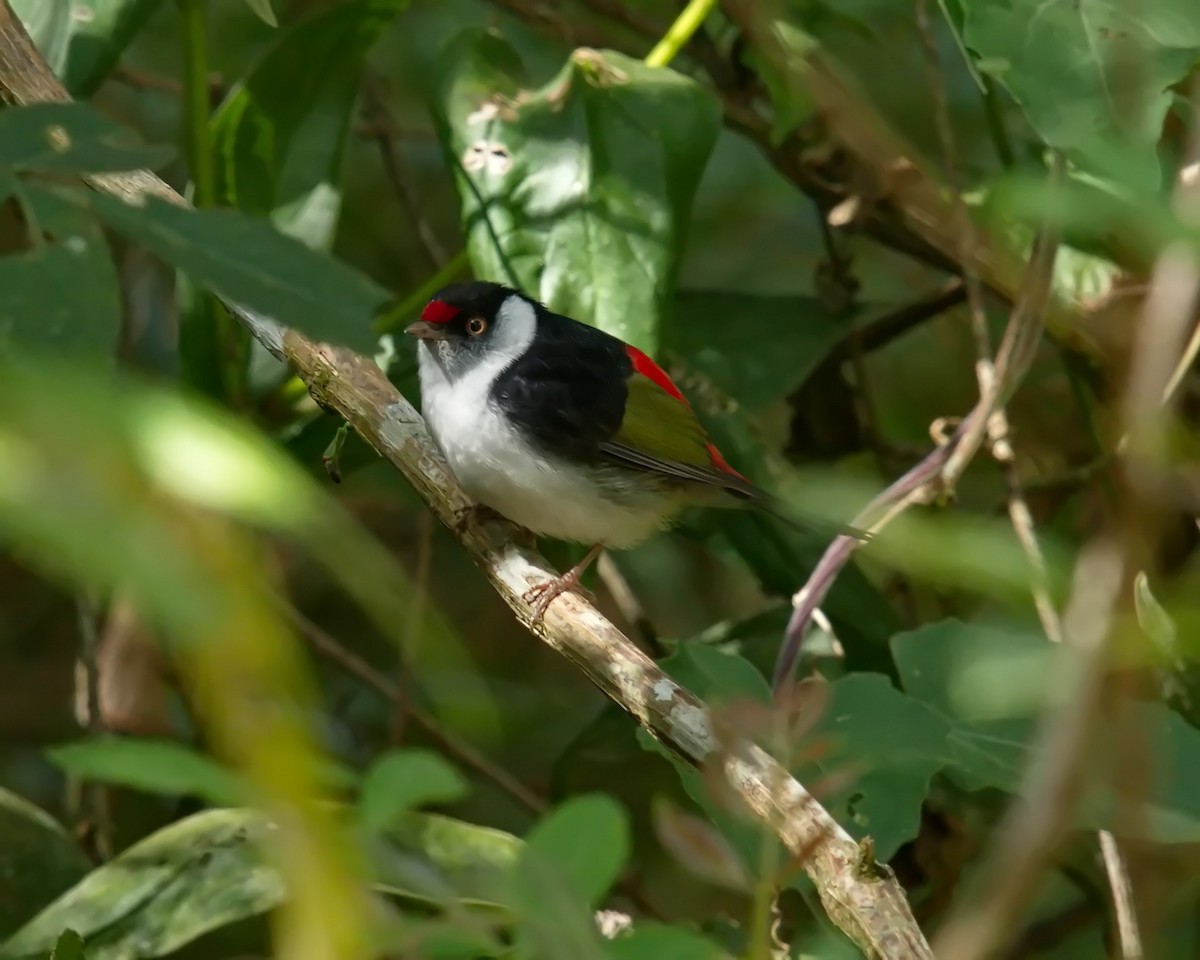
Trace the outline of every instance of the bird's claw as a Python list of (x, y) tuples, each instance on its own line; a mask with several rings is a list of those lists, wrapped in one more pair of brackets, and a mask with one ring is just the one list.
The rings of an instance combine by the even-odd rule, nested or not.
[(533, 605), (532, 624), (537, 625), (542, 621), (549, 606), (556, 598), (566, 593), (574, 593), (593, 603), (594, 595), (581, 584), (578, 576), (569, 573), (533, 586), (523, 594), (523, 600)]

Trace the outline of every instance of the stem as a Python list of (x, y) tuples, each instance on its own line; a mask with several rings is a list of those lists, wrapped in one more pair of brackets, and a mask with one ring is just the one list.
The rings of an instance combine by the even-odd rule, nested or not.
[(184, 85), (189, 167), (193, 185), (193, 202), (196, 207), (213, 207), (216, 202), (216, 175), (209, 118), (210, 109), (208, 84), (209, 66), (207, 24), (207, 0), (180, 0), (184, 31)]
[[(241, 406), (245, 398), (245, 371), (249, 355), (247, 335), (212, 294), (196, 292), (197, 302), (182, 313), (180, 335), (181, 364), (185, 381), (233, 406)], [(212, 208), (218, 203), (216, 167), (210, 119), (208, 9), (208, 0), (179, 0), (183, 28), (184, 96), (187, 147), (194, 205), (199, 208)]]
[(1000, 162), (1007, 170), (1015, 166), (1016, 158), (1005, 124), (1001, 104), (995, 82), (991, 77), (986, 75), (982, 77), (984, 84), (984, 102), (987, 124)]
[(716, 5), (716, 0), (690, 0), (687, 6), (647, 57), (645, 61), (646, 65), (652, 67), (665, 67), (670, 63), (702, 25)]

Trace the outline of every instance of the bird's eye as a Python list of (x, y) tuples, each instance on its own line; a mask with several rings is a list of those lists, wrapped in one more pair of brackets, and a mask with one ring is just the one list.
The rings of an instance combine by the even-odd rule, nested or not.
[(484, 318), (476, 316), (469, 319), (466, 325), (466, 329), (469, 335), (474, 336), (478, 336), (484, 333), (488, 327), (488, 323)]

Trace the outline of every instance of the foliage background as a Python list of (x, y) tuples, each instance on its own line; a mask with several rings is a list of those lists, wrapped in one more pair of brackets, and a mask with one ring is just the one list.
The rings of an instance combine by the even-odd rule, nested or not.
[[(466, 155), (470, 89), (501, 37), (524, 66), (523, 90), (542, 91), (510, 140), (520, 192), (504, 172), (480, 181), (511, 199), (515, 239), (505, 252), (525, 280), (544, 257), (543, 296), (664, 356), (695, 398), (732, 461), (815, 512), (847, 516), (928, 450), (930, 422), (967, 411), (977, 398), (975, 338), (962, 303), (897, 325), (896, 312), (945, 290), (948, 274), (851, 230), (828, 236), (815, 203), (769, 162), (803, 129), (809, 157), (828, 149), (804, 93), (773, 72), (722, 11), (673, 66), (702, 80), (663, 93), (634, 60), (609, 59), (637, 93), (624, 106), (577, 61), (573, 78), (594, 101), (564, 108), (554, 92), (574, 47), (600, 44), (643, 58), (682, 6), (668, 0), (543, 5), (455, 1), (274, 3), (275, 28), (243, 2), (38, 2), (14, 3), (71, 91), (153, 143), (178, 147), (159, 172), (202, 206), (234, 206), (355, 267), (376, 287), (332, 276), (323, 288), (294, 252), (260, 252), (248, 234), (238, 256), (290, 280), (309, 320), (278, 312), (313, 334), (371, 347), (366, 306), (378, 287), (394, 300), (389, 316), (410, 317), (438, 278), (474, 270), (492, 277), (507, 269), (447, 158)], [(177, 377), (228, 405), (293, 462), (228, 473), (230, 486), (259, 483), (249, 513), (272, 532), (258, 558), (311, 625), (372, 665), (398, 695), (389, 696), (281, 634), (274, 661), (245, 656), (263, 638), (244, 624), (206, 654), (174, 650), (195, 700), (222, 709), (219, 671), (264, 670), (303, 705), (303, 725), (335, 765), (315, 770), (302, 732), (288, 772), (249, 774), (267, 797), (298, 797), (317, 780), (336, 792), (370, 769), (359, 809), (368, 825), (393, 824), (398, 810), (431, 805), (459, 821), (526, 836), (538, 817), (452, 746), (467, 742), (549, 807), (596, 790), (616, 802), (565, 807), (557, 839), (593, 907), (626, 865), (613, 905), (701, 932), (735, 954), (756, 950), (753, 904), (765, 870), (751, 826), (722, 814), (572, 668), (529, 637), (400, 477), (350, 435), (333, 495), (388, 551), (379, 556), (340, 520), (318, 521), (329, 486), (320, 458), (339, 426), (254, 349), (244, 371), (228, 357), (245, 348), (201, 287), (229, 280), (177, 261), (198, 287), (129, 246), (134, 240), (163, 255), (162, 226), (149, 217), (124, 232), (112, 214), (125, 309), (104, 276), (66, 303), (66, 269), (3, 272), (4, 319), (65, 304), (49, 346), (95, 361), (107, 353), (173, 392)], [(3, 424), (43, 439), (56, 454), (43, 500), (7, 498), (4, 531), (16, 547), (0, 559), (0, 784), (13, 798), (0, 882), (0, 936), (13, 933), (103, 857), (199, 810), (245, 799), (231, 772), (230, 727), (198, 725), (130, 608), (80, 585), (118, 584), (141, 555), (133, 547), (75, 564), (64, 581), (53, 558), (71, 538), (123, 543), (150, 488), (131, 482), (114, 495), (128, 513), (107, 516), (68, 481), (126, 470), (120, 430), (142, 430), (147, 406), (109, 404), (103, 384), (71, 369), (59, 381), (11, 379)], [(837, 58), (870, 102), (941, 174), (984, 197), (992, 236), (1028, 242), (1048, 145), (1070, 157), (1075, 196), (1055, 285), (1072, 303), (1098, 304), (1120, 274), (1141, 279), (1173, 230), (1169, 197), (1192, 124), (1186, 86), (1200, 46), (1200, 21), (1187, 4), (1156, 0), (1136, 19), (1116, 2), (1034, 8), (1021, 0), (963, 0), (938, 6), (924, 32), (907, 0), (770, 6)], [(982, 456), (960, 482), (952, 510), (929, 510), (842, 574), (826, 606), (844, 654), (817, 643), (813, 667), (831, 681), (824, 718), (810, 737), (827, 748), (796, 770), (805, 783), (852, 768), (829, 787), (828, 808), (856, 836), (871, 836), (909, 890), (919, 921), (931, 931), (970, 887), (988, 837), (1024, 769), (1037, 714), (1065, 668), (1042, 636), (1028, 593), (1028, 568), (1008, 524), (1005, 472)], [(714, 705), (763, 697), (790, 603), (825, 544), (741, 515), (690, 518), (683, 529), (612, 559), (642, 606), (640, 623), (598, 583), (599, 605)], [(1194, 702), (1195, 527), (1184, 503), (1148, 567), (1170, 630), (1129, 628), (1149, 755), (1161, 764), (1135, 791), (1139, 815), (1121, 823), (1133, 857), (1138, 903), (1157, 957), (1192, 957), (1200, 950), (1194, 849), (1200, 838), (1200, 744)], [(1087, 356), (1049, 337), (1008, 409), (1020, 477), (1062, 602), (1073, 556), (1111, 510), (1117, 360)], [(281, 878), (244, 853), (236, 815), (206, 813), (204, 841), (225, 858), (210, 885), (182, 867), (175, 887), (156, 875), (145, 910), (118, 903), (110, 883), (83, 888), (105, 956), (230, 956), (267, 950), (258, 911), (276, 902)], [(1109, 897), (1090, 831), (1112, 822), (1111, 771), (1102, 770), (1012, 947), (1014, 956), (1102, 957), (1111, 938)], [(187, 744), (197, 753), (154, 754), (155, 745), (76, 743), (80, 597), (87, 622), (101, 609), (101, 698), (109, 731)], [(800, 880), (784, 895), (785, 935), (798, 955), (855, 956)], [(717, 123), (711, 63), (751, 85), (770, 118), (764, 144)], [(572, 170), (572, 150), (589, 141), (596, 178), (590, 211), (575, 211), (537, 171)], [(176, 580), (162, 602), (188, 606), (175, 592), (244, 567), (238, 532), (227, 566), (199, 547), (198, 580)], [(77, 905), (44, 918), (11, 955), (32, 955), (82, 916)], [(570, 957), (571, 931), (532, 932), (518, 903), (523, 949)], [(455, 905), (479, 892), (423, 839), (400, 846), (452, 876)], [(409, 919), (419, 916), (409, 859), (382, 871)], [(389, 373), (409, 398), (417, 397), (409, 344), (398, 343)], [(65, 517), (73, 503), (83, 519), (30, 532), (14, 520), (24, 510)], [(185, 227), (185, 250), (219, 250), (232, 236)], [(483, 845), (511, 860), (507, 839), (480, 832), (448, 844)], [(469, 786), (427, 755), (387, 753), (398, 746), (431, 749), (459, 767)], [(70, 842), (16, 797), (80, 829)], [(78, 797), (80, 779), (109, 783), (103, 804)], [(634, 221), (591, 247), (614, 209)], [(1143, 74), (1123, 73), (1124, 40), (1135, 46)], [(717, 824), (688, 834), (678, 808)], [(988, 304), (994, 342), (1007, 314), (1000, 301)], [(22, 227), (9, 220), (5, 252), (20, 250)], [(447, 910), (445, 930), (474, 929), (456, 910)], [(938, 125), (943, 114), (954, 134), (952, 159)], [(548, 556), (565, 565), (572, 551), (549, 544)], [(346, 577), (379, 583), (348, 594)], [(668, 956), (651, 941), (636, 956)], [(196, 96), (214, 119), (197, 123)], [(554, 212), (547, 228), (529, 210)]]

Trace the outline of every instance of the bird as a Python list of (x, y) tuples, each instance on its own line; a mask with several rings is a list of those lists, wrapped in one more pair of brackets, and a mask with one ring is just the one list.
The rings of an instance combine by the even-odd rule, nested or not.
[(436, 293), (405, 332), (417, 339), (422, 412), (434, 441), (463, 489), (488, 514), (498, 515), (539, 536), (589, 545), (585, 557), (565, 574), (531, 588), (523, 598), (533, 606), (533, 621), (541, 621), (551, 601), (566, 591), (586, 594), (580, 578), (605, 548), (627, 549), (670, 526), (688, 506), (737, 507), (756, 505), (778, 512), (775, 500), (732, 467), (710, 439), (687, 398), (651, 356), (600, 329), (555, 312), (514, 287), (489, 281), (454, 282)]

